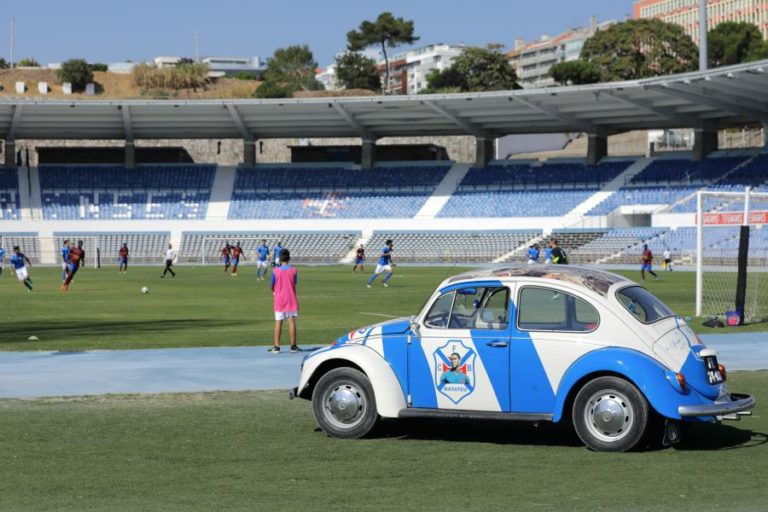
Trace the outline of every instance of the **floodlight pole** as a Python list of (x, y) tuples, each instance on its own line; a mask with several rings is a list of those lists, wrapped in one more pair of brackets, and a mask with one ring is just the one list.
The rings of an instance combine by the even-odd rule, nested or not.
[(708, 59), (707, 36), (708, 21), (707, 18), (707, 0), (699, 0), (699, 71), (706, 71), (708, 68)]
[(14, 19), (10, 18), (9, 40), (10, 44), (9, 50), (10, 58), (10, 68), (14, 68), (14, 64), (13, 43), (13, 37)]
[(196, 30), (194, 33), (195, 43), (195, 63), (199, 63), (200, 62), (199, 55), (199, 34)]

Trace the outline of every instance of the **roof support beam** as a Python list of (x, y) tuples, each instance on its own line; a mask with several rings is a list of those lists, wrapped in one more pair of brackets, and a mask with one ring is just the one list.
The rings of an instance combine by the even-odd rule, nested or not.
[(429, 108), (441, 116), (447, 119), (460, 128), (464, 130), (469, 134), (473, 135), (480, 138), (486, 138), (490, 135), (484, 131), (483, 128), (467, 121), (450, 111), (430, 101), (422, 101), (421, 103)]
[(350, 113), (340, 104), (336, 102), (330, 104), (332, 107), (347, 124), (364, 140), (376, 140), (376, 138), (370, 130), (364, 126)]
[(129, 105), (123, 105), (119, 108), (121, 109), (123, 125), (126, 142), (133, 142), (134, 138), (132, 124), (132, 119)]
[(6, 132), (5, 139), (7, 141), (15, 141), (17, 132), (20, 124), (23, 111), (23, 105), (13, 105), (13, 111), (11, 123), (7, 133)]
[(686, 127), (695, 126), (699, 123), (697, 118), (675, 112), (672, 108), (657, 107), (652, 105), (648, 102), (640, 100), (633, 99), (609, 90), (605, 94), (618, 101), (626, 105), (634, 107), (649, 113), (655, 114), (671, 121), (680, 123), (680, 127)]
[(244, 140), (249, 140), (251, 141), (255, 139), (255, 135), (251, 132), (245, 124), (240, 113), (237, 109), (235, 105), (231, 104), (226, 104), (226, 108)]
[(758, 121), (768, 119), (768, 111), (762, 110), (754, 110), (749, 107), (745, 107), (726, 101), (730, 96), (718, 92), (712, 91), (706, 92), (707, 90), (703, 89), (704, 92), (692, 92), (688, 90), (681, 90), (669, 84), (654, 88), (663, 94), (698, 103), (736, 115), (741, 116)]
[(562, 114), (555, 109), (541, 104), (537, 102), (517, 96), (509, 100), (518, 101), (532, 109), (533, 109), (569, 125), (576, 130), (588, 133), (597, 133), (598, 129), (594, 124), (581, 121), (566, 114)]

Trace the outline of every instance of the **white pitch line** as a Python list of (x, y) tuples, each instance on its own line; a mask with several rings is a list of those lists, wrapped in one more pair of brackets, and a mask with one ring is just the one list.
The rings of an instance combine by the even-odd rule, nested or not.
[(360, 312), (360, 314), (372, 316), (375, 316), (387, 318), (398, 318), (401, 316), (397, 315), (391, 315), (378, 313), (364, 312)]

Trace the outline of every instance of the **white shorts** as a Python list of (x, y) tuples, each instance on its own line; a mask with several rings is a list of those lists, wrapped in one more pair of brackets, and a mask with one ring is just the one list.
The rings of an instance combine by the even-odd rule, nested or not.
[(28, 271), (26, 267), (19, 268), (15, 270), (17, 278), (17, 279), (21, 282), (25, 281), (28, 277)]
[(65, 262), (62, 262), (62, 269), (63, 271), (67, 271), (69, 267), (69, 264)]
[(257, 260), (256, 263), (257, 268), (266, 268), (268, 267), (268, 263), (265, 259), (265, 261)]
[(529, 259), (527, 263), (530, 265), (531, 264), (536, 264), (537, 262), (536, 260), (530, 259)]
[(297, 311), (289, 311), (287, 312), (275, 312), (275, 319), (276, 321), (280, 321), (285, 320), (291, 317), (295, 318), (295, 317), (299, 316)]
[(380, 274), (384, 272), (392, 272), (392, 268), (391, 264), (383, 265), (377, 264), (376, 271), (375, 269), (375, 274)]

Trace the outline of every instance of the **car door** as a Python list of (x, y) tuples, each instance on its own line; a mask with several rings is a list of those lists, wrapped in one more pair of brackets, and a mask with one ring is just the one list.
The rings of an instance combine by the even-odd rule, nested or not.
[(411, 407), (424, 408), (503, 412), (509, 410), (509, 312), (510, 290), (503, 286), (464, 285), (445, 290), (435, 299), (420, 323), (408, 349), (409, 400)]
[(598, 311), (584, 299), (563, 290), (543, 286), (523, 285), (518, 288), (515, 305), (516, 315), (510, 341), (511, 413), (539, 413), (548, 414), (553, 411), (555, 397), (561, 378), (573, 362), (586, 353), (597, 348), (592, 335), (599, 327), (600, 319)]

